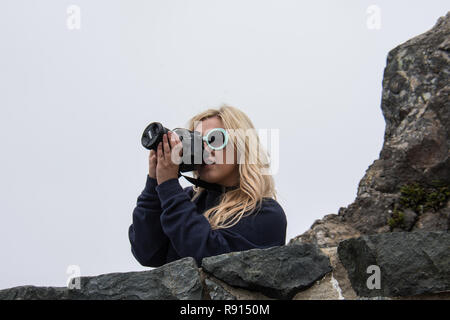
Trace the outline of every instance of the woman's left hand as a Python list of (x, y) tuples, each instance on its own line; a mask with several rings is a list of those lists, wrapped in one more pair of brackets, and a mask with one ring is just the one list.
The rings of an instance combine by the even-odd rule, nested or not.
[(177, 134), (173, 132), (169, 131), (168, 135), (166, 134), (163, 135), (163, 141), (158, 144), (157, 151), (157, 159), (156, 176), (158, 185), (170, 179), (174, 178), (178, 178), (179, 164), (181, 163), (182, 145)]

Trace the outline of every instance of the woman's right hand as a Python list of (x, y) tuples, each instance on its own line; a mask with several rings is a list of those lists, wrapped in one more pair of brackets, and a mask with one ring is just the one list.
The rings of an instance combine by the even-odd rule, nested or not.
[(156, 179), (156, 175), (157, 159), (157, 155), (155, 151), (154, 150), (150, 150), (149, 159), (149, 175), (151, 178)]

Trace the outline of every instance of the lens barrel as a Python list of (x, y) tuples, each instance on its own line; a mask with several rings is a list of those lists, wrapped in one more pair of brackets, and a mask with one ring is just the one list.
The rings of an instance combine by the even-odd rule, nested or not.
[(163, 135), (167, 133), (168, 133), (169, 129), (165, 128), (161, 123), (157, 122), (151, 122), (145, 129), (142, 135), (141, 142), (144, 147), (149, 150), (153, 150), (156, 151), (157, 149), (158, 144), (163, 141)]
[[(160, 122), (151, 122), (144, 130), (141, 140), (142, 145), (147, 149), (156, 151), (159, 142), (163, 141), (163, 135), (171, 131), (177, 134), (182, 144), (183, 150), (182, 161), (179, 167), (179, 172), (188, 172), (196, 170), (198, 166), (205, 163), (203, 155), (208, 152), (204, 147), (201, 132), (193, 131), (183, 128), (176, 128), (172, 130), (167, 129)], [(208, 158), (209, 154), (205, 154), (205, 158)]]

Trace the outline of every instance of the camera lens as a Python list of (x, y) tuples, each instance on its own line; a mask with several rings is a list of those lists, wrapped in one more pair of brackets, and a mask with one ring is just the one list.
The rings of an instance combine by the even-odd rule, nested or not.
[[(209, 158), (209, 153), (205, 148), (202, 139), (202, 134), (197, 131), (193, 131), (183, 128), (176, 128), (172, 130), (167, 129), (160, 122), (151, 122), (145, 129), (142, 135), (141, 140), (142, 145), (147, 149), (156, 151), (158, 145), (163, 139), (163, 135), (171, 131), (177, 134), (182, 144), (183, 149), (182, 152), (182, 162), (179, 167), (179, 172), (187, 172), (196, 170), (198, 166), (204, 163), (204, 158)], [(228, 139), (227, 134), (219, 131), (217, 132), (212, 132), (208, 134), (209, 138), (208, 144), (215, 146), (213, 149), (219, 149), (226, 145)]]
[(151, 150), (151, 149), (156, 151), (157, 147), (157, 146), (162, 140), (164, 133), (168, 133), (169, 129), (163, 127), (161, 123), (157, 122), (151, 122), (145, 129), (142, 135), (141, 142), (143, 146), (147, 149)]

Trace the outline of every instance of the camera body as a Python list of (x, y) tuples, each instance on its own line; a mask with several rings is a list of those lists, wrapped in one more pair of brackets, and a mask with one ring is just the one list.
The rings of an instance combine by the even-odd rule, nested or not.
[[(149, 150), (156, 150), (159, 143), (163, 141), (163, 135), (168, 133), (170, 131), (174, 132), (178, 135), (182, 145), (183, 152), (182, 157), (182, 161), (179, 167), (179, 172), (188, 172), (196, 170), (200, 165), (205, 163), (203, 157), (204, 153), (208, 152), (204, 147), (201, 132), (193, 131), (183, 128), (176, 128), (172, 130), (167, 129), (160, 122), (151, 122), (144, 130), (141, 140), (142, 145)], [(207, 153), (204, 158), (208, 158)]]

